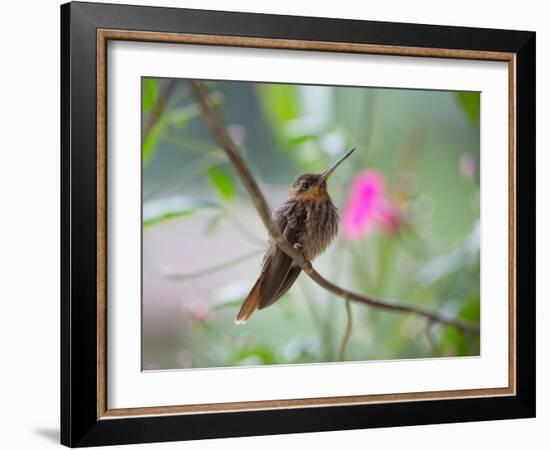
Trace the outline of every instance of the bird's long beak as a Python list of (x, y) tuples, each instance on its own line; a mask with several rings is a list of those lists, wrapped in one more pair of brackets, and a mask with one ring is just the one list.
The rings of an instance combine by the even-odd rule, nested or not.
[(328, 179), (335, 171), (338, 166), (345, 160), (355, 151), (355, 147), (354, 147), (347, 153), (337, 161), (329, 168), (324, 172), (321, 174), (316, 184), (319, 185)]

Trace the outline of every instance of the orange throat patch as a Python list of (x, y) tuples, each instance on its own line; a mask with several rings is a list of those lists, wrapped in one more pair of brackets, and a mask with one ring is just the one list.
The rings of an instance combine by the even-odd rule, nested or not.
[(318, 186), (313, 186), (306, 191), (306, 192), (301, 195), (302, 200), (306, 201), (315, 202), (319, 202), (327, 200), (329, 198), (328, 193), (326, 189)]

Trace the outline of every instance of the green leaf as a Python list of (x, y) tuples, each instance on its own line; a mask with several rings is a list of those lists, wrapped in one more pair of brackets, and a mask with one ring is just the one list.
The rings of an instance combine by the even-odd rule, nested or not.
[(476, 295), (468, 299), (459, 310), (459, 317), (465, 320), (479, 323), (480, 319), (480, 295)]
[(144, 138), (142, 146), (142, 158), (143, 166), (148, 166), (154, 155), (158, 147), (159, 142), (164, 130), (164, 124), (162, 120), (159, 121), (151, 130), (149, 134)]
[(154, 104), (156, 100), (158, 94), (159, 86), (159, 80), (155, 79), (147, 78), (142, 78), (142, 112), (146, 112), (150, 110)]
[(260, 102), (265, 114), (276, 130), (282, 130), (286, 123), (299, 117), (300, 113), (299, 104), (300, 106), (298, 88), (292, 85), (276, 84), (258, 84), (258, 94)]
[(269, 350), (262, 347), (257, 346), (253, 347), (246, 348), (235, 353), (232, 359), (234, 364), (247, 365), (262, 365), (273, 364), (277, 362), (275, 356), (272, 351)]
[(480, 111), (480, 93), (470, 92), (459, 92), (455, 94), (462, 108), (466, 114), (469, 120), (475, 125), (479, 125)]
[(150, 219), (144, 220), (143, 226), (147, 228), (161, 223), (169, 220), (190, 215), (193, 211), (187, 211), (169, 211), (161, 215), (154, 217)]
[(225, 200), (231, 200), (236, 192), (236, 188), (235, 184), (231, 175), (224, 170), (218, 166), (214, 166), (207, 170), (206, 175), (208, 181), (210, 185), (221, 198)]
[(449, 327), (444, 330), (442, 337), (442, 349), (444, 355), (455, 356), (467, 356), (471, 354), (471, 352), (469, 348), (464, 335), (458, 330), (455, 328)]
[[(480, 346), (479, 336), (468, 336), (455, 328), (447, 326), (442, 335), (442, 344), (444, 353), (451, 353), (460, 356), (466, 356), (474, 354), (479, 351), (479, 344)], [(479, 323), (480, 319), (480, 299), (479, 295), (475, 295), (465, 301), (458, 312), (458, 317), (464, 320)]]
[(226, 215), (224, 212), (220, 212), (220, 213), (213, 215), (208, 221), (205, 227), (204, 231), (204, 235), (207, 236), (211, 236), (215, 234), (219, 228), (219, 227)]
[(143, 209), (143, 227), (145, 228), (162, 223), (169, 220), (177, 218), (189, 216), (198, 211), (207, 208), (216, 208), (219, 206), (214, 203), (193, 198), (183, 197), (173, 197), (171, 198), (157, 200), (145, 203)]

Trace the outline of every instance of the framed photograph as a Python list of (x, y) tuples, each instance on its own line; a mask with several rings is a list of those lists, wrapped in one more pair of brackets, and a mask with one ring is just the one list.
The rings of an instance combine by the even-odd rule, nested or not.
[(62, 227), (61, 370), (61, 442), (70, 447), (531, 417), (535, 415), (535, 32), (70, 2), (61, 7), (61, 173)]

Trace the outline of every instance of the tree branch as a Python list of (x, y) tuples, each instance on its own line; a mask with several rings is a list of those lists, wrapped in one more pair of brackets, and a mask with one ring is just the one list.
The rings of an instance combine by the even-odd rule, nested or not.
[(310, 278), (323, 288), (338, 296), (384, 310), (414, 314), (435, 322), (454, 327), (466, 333), (479, 333), (479, 325), (463, 321), (459, 319), (450, 318), (428, 310), (398, 303), (380, 300), (346, 290), (332, 283), (317, 272), (303, 254), (291, 245), (283, 236), (272, 220), (271, 211), (259, 187), (217, 114), (208, 102), (207, 95), (201, 83), (190, 79), (188, 83), (200, 106), (203, 116), (215, 138), (226, 154), (252, 199), (255, 207), (270, 236), (280, 249), (294, 260)]
[(351, 308), (350, 299), (345, 299), (346, 315), (346, 327), (344, 335), (342, 339), (339, 351), (339, 361), (344, 361), (346, 347), (350, 338), (353, 324), (353, 321)]
[(155, 103), (152, 108), (147, 121), (144, 126), (143, 130), (142, 135), (144, 139), (147, 137), (154, 127), (159, 120), (164, 110), (164, 108), (168, 98), (170, 95), (174, 85), (174, 80), (170, 79), (164, 82), (162, 87), (158, 95)]

